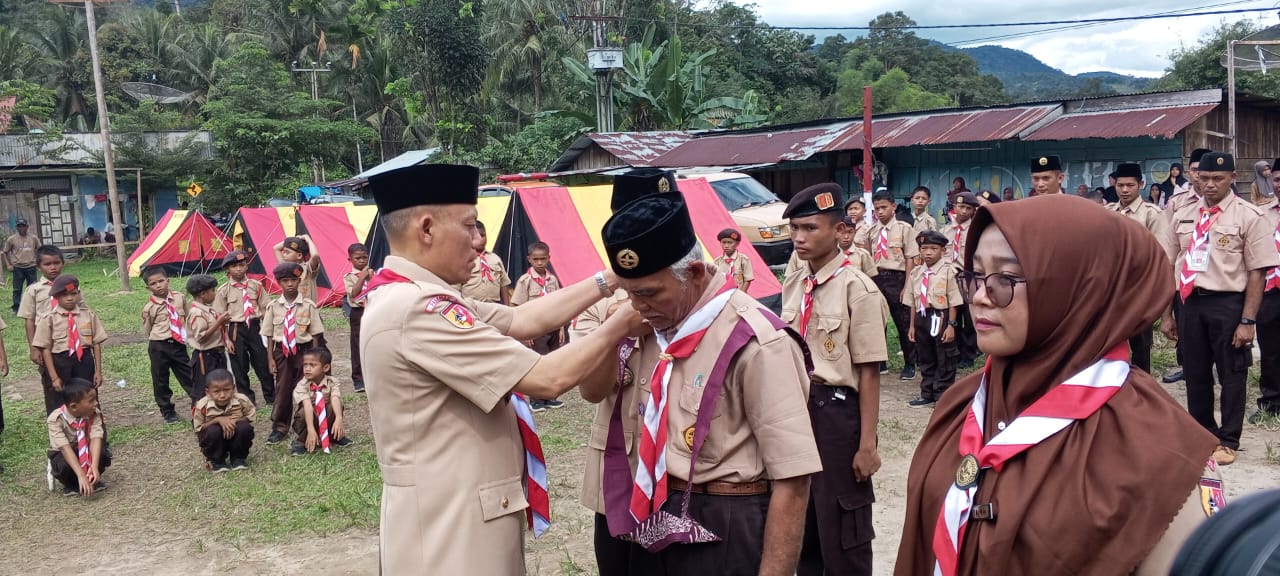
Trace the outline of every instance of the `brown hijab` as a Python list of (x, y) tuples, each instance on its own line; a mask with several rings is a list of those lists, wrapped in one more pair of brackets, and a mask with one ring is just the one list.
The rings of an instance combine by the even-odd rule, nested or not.
[[(1010, 460), (1001, 472), (986, 470), (973, 503), (996, 503), (996, 521), (969, 520), (960, 552), (959, 575), (1018, 574), (1057, 575), (1084, 574), (1129, 574), (1148, 555), (1191, 493), (1216, 443), (1147, 373), (1134, 369), (1120, 391), (1100, 410)], [(1022, 265), (1026, 281), (1030, 317), (1026, 347), (1014, 357), (991, 357), (984, 441), (998, 432), (996, 422), (1009, 422), (1052, 387), (1097, 361), (1110, 349), (1155, 323), (1174, 291), (1171, 265), (1154, 237), (1137, 222), (1072, 195), (1049, 195), (979, 208), (968, 238), (964, 267), (971, 270), (980, 234), (991, 224), (1001, 229)], [(963, 422), (982, 376), (977, 371), (948, 390), (939, 401), (913, 459), (908, 480), (908, 506), (895, 575), (931, 575), (935, 560), (932, 548), (935, 524), (960, 460), (958, 444)]]

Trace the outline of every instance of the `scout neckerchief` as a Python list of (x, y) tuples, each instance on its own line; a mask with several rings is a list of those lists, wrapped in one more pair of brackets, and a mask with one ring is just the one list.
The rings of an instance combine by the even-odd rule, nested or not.
[(960, 261), (963, 255), (960, 248), (965, 230), (964, 224), (956, 223), (954, 226), (954, 232), (952, 240), (951, 249), (952, 257), (953, 261)]
[(382, 268), (376, 272), (366, 285), (364, 291), (357, 297), (361, 299), (366, 299), (369, 293), (378, 288), (389, 284), (398, 283), (411, 283), (411, 280), (387, 268)]
[(1021, 413), (999, 433), (983, 444), (987, 390), (987, 374), (991, 367), (988, 359), (983, 378), (967, 413), (959, 441), (959, 452), (962, 457), (954, 482), (949, 488), (935, 527), (932, 548), (936, 559), (934, 575), (953, 576), (958, 572), (959, 558), (972, 505), (983, 471), (991, 469), (998, 473), (1008, 461), (1078, 421), (1088, 418), (1109, 401), (1123, 386), (1129, 373), (1129, 354), (1127, 342), (1123, 342), (1105, 354), (1103, 358), (1053, 388)]
[(64, 404), (62, 407), (64, 417), (75, 432), (76, 448), (77, 455), (80, 467), (85, 472), (89, 482), (93, 483), (95, 479), (93, 470), (91, 455), (89, 447), (89, 425), (92, 419), (79, 418), (72, 420)]
[(1220, 204), (1210, 208), (1201, 208), (1199, 219), (1185, 255), (1181, 272), (1179, 276), (1179, 293), (1183, 303), (1190, 296), (1194, 288), (1198, 272), (1192, 269), (1191, 262), (1193, 255), (1200, 254), (1206, 267), (1209, 248), (1208, 243), (1209, 231), (1221, 214), (1222, 210)]
[(255, 310), (247, 282), (236, 282), (232, 285), (242, 292), (242, 303), (244, 320), (246, 324), (251, 323), (255, 313)]
[(825, 282), (838, 275), (851, 264), (850, 256), (845, 252), (845, 259), (841, 264), (832, 274), (822, 281), (817, 281), (815, 272), (806, 276), (804, 280), (804, 292), (801, 304), (801, 314), (799, 331), (802, 338), (806, 336), (814, 305), (814, 291)]
[(736, 283), (735, 274), (735, 265), (737, 261), (736, 257), (726, 254), (724, 258), (727, 265), (726, 276), (726, 281)]
[(484, 281), (491, 283), (495, 281), (494, 275), (491, 267), (487, 260), (487, 251), (479, 254), (478, 261), (480, 266), (481, 276)]
[(923, 271), (921, 279), (921, 283), (919, 289), (919, 314), (923, 315), (927, 312), (928, 296), (930, 285), (931, 276), (935, 273), (930, 268), (926, 266)]
[(328, 422), (327, 406), (324, 396), (325, 386), (321, 384), (310, 383), (309, 388), (313, 396), (313, 406), (315, 414), (316, 425), (319, 432), (321, 447), (325, 453), (330, 453), (331, 441)]
[(296, 353), (297, 342), (296, 335), (295, 309), (297, 305), (296, 301), (293, 303), (284, 303), (286, 310), (283, 325), (283, 334), (282, 351), (284, 356), (288, 357)]
[(882, 225), (880, 229), (877, 242), (874, 249), (874, 260), (877, 262), (889, 258), (889, 231), (887, 225)]
[(726, 285), (716, 296), (691, 314), (670, 342), (660, 333), (654, 332), (660, 348), (659, 360), (654, 369), (651, 379), (651, 392), (643, 407), (642, 433), (638, 453), (639, 459), (635, 475), (630, 504), (631, 515), (640, 523), (662, 507), (668, 496), (667, 456), (669, 389), (673, 361), (690, 357), (715, 319), (725, 307), (734, 290)]
[(533, 531), (535, 538), (540, 536), (550, 527), (550, 509), (546, 463), (543, 450), (528, 400), (523, 394), (512, 392), (512, 405), (516, 414), (518, 427), (524, 449), (525, 461), (523, 478), (526, 498), (529, 506), (526, 510), (526, 516), (529, 528)]
[(530, 271), (530, 275), (532, 279), (540, 288), (539, 297), (548, 295), (548, 285), (554, 277), (549, 273), (544, 277), (539, 277), (536, 272)]
[[(1280, 289), (1280, 267), (1273, 267), (1268, 273), (1266, 277), (1266, 283), (1263, 291), (1269, 291), (1273, 289)], [(1280, 223), (1279, 221), (1277, 227), (1274, 233), (1274, 241), (1277, 252), (1280, 252)], [(1273, 209), (1280, 214), (1280, 202)]]
[(170, 337), (179, 344), (186, 344), (186, 330), (175, 306), (172, 301), (173, 296), (171, 295), (163, 300), (159, 300), (153, 295), (151, 299), (154, 304), (164, 304), (169, 325)]
[(76, 318), (76, 310), (65, 312), (68, 322), (67, 335), (68, 356), (74, 356), (77, 360), (81, 360), (83, 356), (83, 345), (77, 323)]

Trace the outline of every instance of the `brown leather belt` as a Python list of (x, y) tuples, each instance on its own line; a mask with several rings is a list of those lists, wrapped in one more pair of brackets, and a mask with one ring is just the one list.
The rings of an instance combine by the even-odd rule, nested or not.
[[(771, 491), (771, 482), (767, 480), (754, 481), (756, 482), (741, 483), (721, 482), (719, 481), (693, 485), (691, 492), (699, 494), (734, 496), (744, 496), (766, 494)], [(684, 481), (670, 476), (668, 480), (669, 489), (673, 492), (686, 490), (689, 484)]]

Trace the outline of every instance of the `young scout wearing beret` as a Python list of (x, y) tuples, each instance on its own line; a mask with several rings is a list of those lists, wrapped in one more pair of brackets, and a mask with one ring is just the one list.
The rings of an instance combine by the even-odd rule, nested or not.
[(193, 395), (197, 400), (205, 396), (205, 379), (211, 371), (227, 368), (227, 358), (225, 348), (225, 328), (231, 316), (227, 313), (218, 313), (212, 308), (218, 281), (208, 274), (199, 274), (188, 278), (187, 291), (192, 297), (191, 308), (187, 316), (187, 330), (188, 342), (193, 351), (190, 361)]
[(751, 262), (747, 256), (738, 250), (741, 240), (741, 234), (737, 229), (728, 228), (718, 233), (717, 237), (723, 251), (722, 255), (715, 258), (714, 264), (727, 281), (733, 283), (736, 288), (747, 291), (754, 278)]
[(887, 302), (897, 331), (900, 348), (903, 354), (904, 368), (900, 376), (901, 380), (910, 380), (916, 376), (916, 359), (914, 344), (907, 339), (911, 310), (901, 304), (907, 277), (914, 266), (919, 253), (915, 238), (915, 233), (911, 225), (896, 219), (894, 198), (887, 192), (880, 192), (873, 197), (875, 220), (870, 226), (865, 227), (857, 244), (868, 247), (879, 271), (874, 280)]
[(956, 278), (956, 268), (942, 258), (949, 241), (940, 232), (926, 231), (918, 236), (923, 264), (913, 269), (902, 303), (913, 310), (909, 338), (915, 343), (921, 374), (920, 396), (908, 403), (913, 407), (932, 406), (945, 390), (954, 383), (959, 356), (957, 343), (958, 309), (963, 302)]
[(249, 382), (249, 370), (251, 366), (259, 381), (265, 402), (272, 405), (275, 399), (275, 380), (269, 367), (268, 354), (261, 334), (262, 324), (261, 319), (267, 307), (268, 294), (261, 282), (246, 276), (251, 257), (244, 250), (237, 250), (227, 254), (223, 261), (223, 267), (227, 274), (227, 280), (216, 291), (213, 308), (219, 314), (228, 314), (230, 318), (227, 327), (227, 349), (231, 371), (234, 375), (237, 391), (250, 399), (256, 405), (257, 397)]
[(148, 353), (152, 377), (153, 395), (162, 417), (166, 423), (177, 423), (178, 419), (172, 399), (172, 390), (169, 384), (169, 372), (173, 373), (182, 389), (186, 392), (193, 407), (199, 398), (194, 396), (191, 377), (190, 358), (187, 349), (187, 333), (186, 322), (188, 307), (182, 293), (171, 289), (166, 270), (157, 266), (142, 270), (142, 277), (151, 294), (142, 310), (142, 328), (148, 339)]
[(53, 282), (49, 290), (50, 297), (58, 304), (51, 312), (43, 315), (38, 321), (32, 344), (42, 351), (46, 369), (52, 377), (53, 388), (60, 393), (63, 386), (73, 378), (79, 378), (92, 382), (95, 387), (102, 384), (101, 355), (101, 345), (109, 337), (97, 314), (88, 308), (81, 299), (78, 279), (71, 275), (60, 275)]

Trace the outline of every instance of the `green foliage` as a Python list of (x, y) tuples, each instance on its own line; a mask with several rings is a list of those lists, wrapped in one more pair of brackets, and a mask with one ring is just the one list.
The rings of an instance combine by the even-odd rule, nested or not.
[(578, 119), (565, 117), (549, 117), (540, 120), (536, 123), (523, 129), (518, 133), (503, 142), (498, 142), (485, 147), (479, 154), (484, 166), (505, 174), (543, 170), (549, 167), (575, 139), (587, 131), (587, 127)]
[[(1216, 86), (1225, 86), (1227, 82), (1227, 70), (1221, 63), (1221, 59), (1226, 53), (1228, 41), (1240, 39), (1259, 30), (1259, 25), (1250, 20), (1241, 20), (1233, 23), (1224, 23), (1205, 35), (1198, 46), (1178, 48), (1170, 53), (1171, 65), (1166, 70), (1166, 74), (1155, 83), (1155, 88), (1163, 90), (1189, 89)], [(1239, 91), (1280, 98), (1280, 79), (1274, 72), (1267, 74), (1237, 70), (1236, 85)]]
[(0, 81), (0, 97), (16, 96), (16, 102), (10, 113), (21, 124), (29, 128), (49, 120), (53, 114), (56, 106), (56, 95), (54, 91), (34, 83), (18, 79)]
[(154, 102), (143, 102), (130, 112), (114, 114), (111, 118), (113, 148), (118, 165), (142, 168), (143, 188), (150, 191), (165, 191), (184, 188), (182, 184), (192, 181), (207, 182), (210, 174), (217, 168), (209, 147), (197, 138), (198, 132), (191, 132), (177, 142), (166, 142), (155, 134), (162, 131), (189, 130), (199, 127), (191, 125), (191, 119), (176, 111), (163, 109)]

